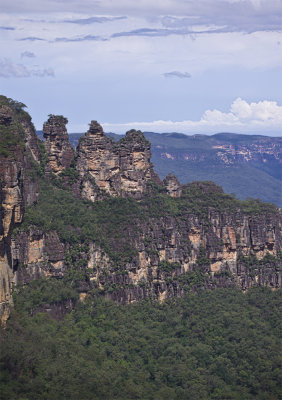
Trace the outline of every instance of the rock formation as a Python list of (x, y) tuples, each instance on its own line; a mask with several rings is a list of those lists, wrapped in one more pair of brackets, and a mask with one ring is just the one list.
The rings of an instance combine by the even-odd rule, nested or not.
[[(188, 285), (206, 288), (225, 287), (237, 285), (244, 290), (257, 285), (269, 286), (275, 289), (281, 286), (281, 260), (279, 255), (282, 247), (282, 219), (281, 210), (264, 208), (260, 215), (242, 209), (239, 202), (231, 197), (227, 199), (221, 188), (209, 182), (180, 185), (177, 179), (170, 173), (162, 183), (154, 172), (151, 162), (150, 144), (140, 131), (131, 130), (118, 142), (109, 139), (95, 120), (91, 122), (89, 130), (79, 143), (76, 154), (70, 146), (66, 129), (67, 120), (61, 116), (51, 116), (44, 125), (45, 149), (46, 153), (42, 155), (31, 119), (19, 103), (0, 97), (0, 162), (1, 184), (0, 193), (1, 207), (0, 230), (0, 316), (4, 322), (9, 314), (13, 284), (21, 283), (28, 284), (31, 280), (46, 276), (61, 277), (69, 267), (89, 268), (90, 273), (89, 280), (81, 284), (81, 298), (85, 297), (88, 291), (96, 288), (108, 298), (125, 303), (151, 296), (161, 301), (169, 297), (183, 295)], [(66, 193), (70, 195), (70, 186), (77, 197), (82, 197), (92, 201), (101, 200), (107, 197), (133, 197), (129, 199), (116, 200), (118, 205), (134, 206), (139, 214), (134, 214), (122, 231), (116, 234), (109, 214), (100, 220), (101, 232), (108, 242), (88, 239), (87, 233), (98, 226), (92, 226), (80, 242), (74, 243), (60, 240), (60, 232), (49, 228), (40, 228), (31, 224), (21, 229), (26, 206), (36, 203), (38, 192), (38, 181), (45, 171), (45, 177), (60, 187), (69, 186)], [(71, 227), (71, 216), (68, 215), (70, 227), (80, 238), (82, 227)], [(71, 180), (62, 180), (69, 169)], [(232, 210), (225, 206), (227, 200), (233, 204)], [(120, 221), (124, 221), (124, 211), (117, 208), (122, 213)], [(208, 202), (199, 205), (205, 196)]]
[(56, 176), (64, 170), (64, 169), (69, 168), (74, 158), (74, 152), (71, 146), (66, 128), (68, 121), (65, 117), (61, 116), (54, 115), (50, 115), (48, 121), (44, 124), (43, 129), (43, 135), (46, 140), (44, 144), (48, 159), (46, 167), (46, 172), (48, 173), (53, 172)]
[(181, 185), (180, 184), (177, 178), (173, 174), (169, 174), (163, 181), (168, 193), (171, 197), (181, 197), (182, 191)]
[(147, 182), (150, 180), (161, 182), (154, 172), (150, 159), (151, 155), (150, 148), (150, 143), (146, 140), (141, 132), (133, 130), (127, 132), (126, 137), (115, 143), (105, 135), (102, 128), (96, 121), (92, 121), (89, 129), (85, 136), (81, 138), (77, 150), (77, 169), (81, 178), (82, 196), (90, 200), (95, 201), (100, 191), (111, 196), (131, 196), (139, 199), (145, 191)]

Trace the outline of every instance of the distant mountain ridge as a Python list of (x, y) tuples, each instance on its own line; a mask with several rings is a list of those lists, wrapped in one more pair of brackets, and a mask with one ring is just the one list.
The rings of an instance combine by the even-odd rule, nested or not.
[[(230, 133), (219, 133), (211, 136), (198, 134), (190, 136), (180, 133), (164, 133), (144, 132), (145, 137), (151, 142), (152, 160), (156, 171), (162, 179), (169, 173), (174, 173), (181, 183), (186, 183), (197, 180), (211, 180), (223, 187), (224, 191), (228, 193), (233, 193), (240, 199), (251, 197), (270, 202), (282, 207), (282, 137), (272, 137), (256, 135), (249, 135)], [(72, 147), (77, 146), (81, 133), (69, 134)], [(108, 133), (107, 135), (115, 140), (120, 139), (122, 135)]]
[(253, 135), (247, 135), (228, 133), (221, 133), (211, 136), (201, 135), (187, 136), (176, 133), (159, 135), (149, 132), (145, 134), (152, 144), (152, 160), (159, 175), (163, 177), (170, 171), (174, 173), (182, 183), (197, 180), (211, 180), (222, 186), (225, 192), (234, 194), (241, 199), (252, 197), (274, 203), (282, 207), (282, 138)]

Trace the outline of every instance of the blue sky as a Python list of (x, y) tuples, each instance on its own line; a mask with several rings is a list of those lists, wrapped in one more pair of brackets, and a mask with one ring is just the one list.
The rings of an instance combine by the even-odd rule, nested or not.
[(223, 131), (282, 136), (282, 0), (134, 0), (28, 0), (0, 0), (0, 93), (25, 103), (38, 130), (50, 113), (64, 115), (69, 119), (68, 132), (82, 132), (87, 130), (88, 124), (92, 119), (98, 120), (106, 131), (122, 133), (131, 128), (157, 132), (212, 133)]

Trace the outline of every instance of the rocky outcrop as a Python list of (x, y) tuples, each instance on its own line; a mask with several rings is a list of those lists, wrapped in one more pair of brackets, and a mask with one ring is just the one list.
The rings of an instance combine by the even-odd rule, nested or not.
[(168, 194), (172, 197), (181, 197), (182, 191), (181, 185), (178, 180), (173, 174), (169, 174), (163, 181), (166, 188)]
[(43, 130), (43, 135), (46, 140), (45, 140), (44, 144), (48, 159), (46, 167), (46, 172), (47, 174), (51, 172), (57, 175), (61, 173), (64, 169), (69, 168), (74, 158), (74, 152), (69, 141), (66, 125), (68, 121), (65, 117), (56, 115), (50, 115), (48, 121), (44, 123)]
[(82, 196), (90, 200), (95, 201), (101, 192), (111, 196), (131, 196), (139, 199), (146, 190), (146, 185), (149, 180), (154, 180), (160, 183), (160, 180), (154, 172), (150, 159), (151, 155), (150, 148), (150, 144), (145, 138), (141, 132), (133, 130), (127, 132), (126, 137), (116, 143), (105, 135), (102, 128), (96, 121), (92, 121), (89, 129), (85, 136), (81, 138), (77, 150), (77, 169), (79, 172), (81, 183)]

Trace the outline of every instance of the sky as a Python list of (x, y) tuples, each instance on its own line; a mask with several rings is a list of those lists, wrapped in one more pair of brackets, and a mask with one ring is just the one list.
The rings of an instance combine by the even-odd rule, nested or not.
[(282, 136), (282, 0), (73, 0), (0, 0), (0, 94), (25, 103), (37, 129), (41, 129), (49, 114), (63, 115), (69, 119), (68, 132), (85, 132), (91, 120), (98, 120), (107, 132), (124, 133), (131, 128), (159, 132), (181, 132), (189, 134), (211, 134), (219, 132), (230, 132)]

